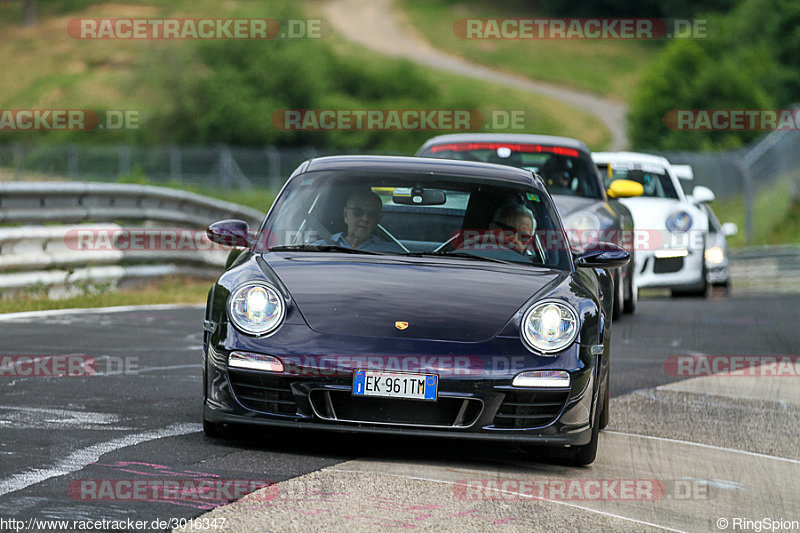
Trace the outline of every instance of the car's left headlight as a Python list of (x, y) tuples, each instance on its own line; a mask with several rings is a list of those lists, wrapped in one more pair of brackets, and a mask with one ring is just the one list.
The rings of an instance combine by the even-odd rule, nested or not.
[(573, 342), (577, 336), (579, 329), (578, 313), (570, 306), (560, 301), (543, 301), (532, 306), (523, 316), (521, 327), (521, 336), (525, 344), (533, 351), (548, 354), (561, 351)]
[(256, 335), (264, 335), (273, 331), (282, 323), (285, 315), (285, 305), (282, 297), (275, 288), (265, 283), (248, 283), (235, 290), (229, 299), (228, 306), (228, 314), (229, 318), (236, 328), (246, 333)]
[(672, 213), (665, 221), (666, 228), (673, 233), (684, 233), (691, 229), (693, 221), (691, 216), (687, 211), (679, 210)]

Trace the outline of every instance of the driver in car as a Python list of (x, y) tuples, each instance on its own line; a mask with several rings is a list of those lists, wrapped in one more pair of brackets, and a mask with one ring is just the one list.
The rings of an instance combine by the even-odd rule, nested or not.
[[(354, 192), (346, 201), (343, 213), (346, 231), (333, 234), (330, 239), (334, 245), (368, 251), (389, 252), (400, 252), (400, 248), (392, 242), (378, 238), (374, 233), (382, 217), (382, 202), (379, 196), (370, 190)], [(324, 240), (317, 244), (326, 244)]]
[(489, 225), (490, 230), (499, 231), (500, 237), (499, 242), (508, 248), (525, 255), (530, 254), (530, 246), (533, 240), (536, 225), (533, 213), (523, 205), (514, 203), (502, 206), (495, 212), (492, 221)]
[(552, 194), (574, 194), (578, 184), (573, 173), (572, 165), (568, 159), (555, 156), (549, 158), (541, 168), (540, 173), (544, 179), (546, 186), (550, 189)]

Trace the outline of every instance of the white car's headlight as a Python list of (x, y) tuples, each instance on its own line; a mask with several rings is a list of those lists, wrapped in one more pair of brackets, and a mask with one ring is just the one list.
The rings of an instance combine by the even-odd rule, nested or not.
[(666, 220), (666, 228), (673, 233), (686, 233), (691, 227), (693, 222), (692, 217), (687, 211), (680, 210), (671, 214)]
[(275, 288), (265, 283), (248, 283), (238, 288), (231, 296), (228, 303), (228, 314), (229, 318), (236, 328), (246, 333), (257, 335), (264, 335), (273, 331), (282, 323), (285, 315), (285, 305), (282, 297)]
[(723, 263), (725, 257), (724, 250), (718, 246), (714, 246), (705, 250), (705, 258), (708, 263), (717, 264)]
[(582, 211), (567, 217), (564, 221), (564, 226), (571, 244), (574, 246), (586, 246), (599, 240), (600, 221), (593, 213)]
[(540, 352), (546, 354), (561, 351), (573, 342), (577, 336), (579, 329), (578, 313), (570, 306), (564, 303), (556, 301), (544, 301), (533, 305), (523, 316), (521, 327), (521, 336), (526, 345), (533, 351)]

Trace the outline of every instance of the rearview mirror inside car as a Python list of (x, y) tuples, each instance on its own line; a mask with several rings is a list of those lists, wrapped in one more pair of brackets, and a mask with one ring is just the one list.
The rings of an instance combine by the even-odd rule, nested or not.
[(443, 205), (446, 201), (446, 196), (444, 190), (434, 189), (425, 189), (421, 187), (416, 187), (412, 188), (395, 188), (393, 194), (392, 199), (395, 204), (406, 205), (420, 205), (424, 206), (437, 205)]

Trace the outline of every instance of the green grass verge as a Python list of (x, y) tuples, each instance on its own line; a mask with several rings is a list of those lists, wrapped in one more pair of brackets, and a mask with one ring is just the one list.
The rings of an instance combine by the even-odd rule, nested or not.
[(95, 294), (83, 294), (63, 299), (53, 300), (46, 297), (26, 294), (0, 299), (0, 313), (6, 313), (56, 309), (106, 307), (129, 305), (162, 304), (200, 304), (205, 302), (208, 292), (212, 285), (212, 281), (178, 277), (173, 277), (135, 288), (115, 290), (109, 290)]
[(524, 75), (533, 79), (552, 82), (627, 101), (641, 74), (660, 48), (657, 43), (629, 40), (536, 40), (462, 39), (454, 35), (453, 26), (457, 20), (465, 18), (530, 18), (535, 16), (528, 4), (520, 1), (502, 3), (485, 0), (401, 0), (400, 4), (411, 22), (427, 40), (439, 48), (487, 66)]
[[(751, 245), (786, 244), (800, 243), (800, 204), (792, 199), (792, 183), (800, 183), (800, 173), (794, 173), (783, 177), (758, 192), (753, 205), (753, 240)], [(714, 202), (712, 206), (720, 222), (735, 222), (739, 228), (738, 234), (728, 238), (728, 245), (734, 248), (746, 246), (746, 212), (744, 196)]]

